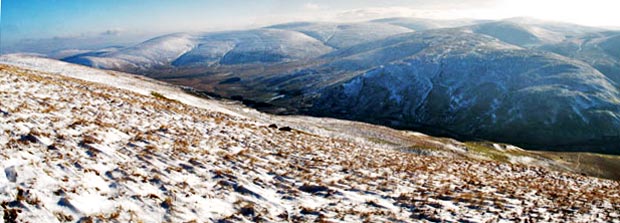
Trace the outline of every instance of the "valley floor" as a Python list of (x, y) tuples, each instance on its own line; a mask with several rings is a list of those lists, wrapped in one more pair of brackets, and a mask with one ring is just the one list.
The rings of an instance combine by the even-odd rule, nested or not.
[(272, 123), (246, 116), (227, 113), (221, 108), (199, 108), (171, 99), (164, 93), (141, 94), (107, 85), (0, 64), (0, 203), (1, 215), (6, 222), (63, 222), (67, 221), (158, 222), (442, 222), (620, 222), (620, 182), (547, 170), (543, 168), (495, 162), (418, 155), (378, 147), (371, 143), (325, 134), (316, 134), (301, 130), (269, 127)]

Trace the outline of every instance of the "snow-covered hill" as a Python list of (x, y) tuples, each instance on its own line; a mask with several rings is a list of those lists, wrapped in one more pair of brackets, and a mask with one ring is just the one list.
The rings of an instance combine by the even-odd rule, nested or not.
[(142, 68), (149, 68), (165, 66), (172, 61), (193, 48), (196, 44), (195, 38), (191, 35), (183, 33), (172, 34), (152, 39), (132, 47), (124, 48), (108, 52), (99, 53), (95, 52), (89, 52), (82, 54), (72, 56), (64, 59), (66, 61), (90, 66), (99, 68), (110, 69), (121, 69), (134, 70)]
[(145, 73), (152, 73), (162, 69), (173, 68), (205, 68), (223, 66), (281, 63), (315, 58), (337, 49), (380, 39), (401, 33), (412, 32), (412, 30), (404, 27), (383, 23), (365, 22), (367, 23), (291, 23), (250, 30), (204, 33), (191, 34), (187, 33), (178, 33), (157, 37), (134, 46), (119, 49), (112, 51), (91, 51), (63, 58), (64, 61), (100, 68)]
[(367, 23), (316, 23), (304, 22), (302, 23), (292, 23), (270, 26), (269, 28), (298, 31), (321, 41), (327, 45), (337, 49), (348, 47), (358, 44), (381, 39), (398, 34), (412, 32), (413, 30), (403, 27), (390, 24), (366, 22)]
[(298, 32), (272, 29), (260, 29), (257, 30), (209, 34), (200, 36), (200, 45), (177, 59), (171, 64), (175, 66), (183, 66), (219, 63), (225, 65), (284, 62), (294, 60), (313, 58), (323, 54), (332, 50), (330, 47), (326, 46), (321, 42), (306, 35)]
[[(620, 215), (620, 186), (617, 182), (552, 171), (539, 167), (455, 158), (416, 155), (403, 150), (388, 149), (339, 130), (330, 130), (322, 124), (336, 121), (298, 117), (279, 117), (257, 113), (235, 104), (196, 98), (166, 84), (117, 72), (102, 71), (36, 57), (12, 55), (0, 58), (5, 65), (0, 65), (0, 159), (0, 213), (5, 221), (42, 222), (130, 222), (257, 222), (308, 222), (313, 221), (352, 222), (513, 221), (578, 222), (617, 222)], [(454, 151), (467, 152), (457, 142), (428, 137), (420, 134), (407, 134), (406, 138), (418, 143), (419, 148), (450, 148)], [(397, 132), (386, 128), (368, 126), (369, 131)], [(348, 132), (362, 131), (364, 124), (355, 124), (358, 128), (349, 128)], [(355, 123), (339, 121), (338, 126), (351, 126)]]
[(505, 42), (519, 46), (526, 47), (535, 47), (547, 44), (555, 44), (576, 36), (580, 36), (591, 33), (601, 32), (605, 29), (582, 26), (574, 24), (554, 22), (544, 21), (527, 18), (512, 18), (499, 21), (487, 22), (461, 28), (461, 29), (495, 37)]
[(208, 67), (214, 65), (228, 65), (283, 62), (317, 57), (333, 50), (320, 41), (299, 32), (273, 29), (260, 29), (254, 30), (199, 34), (191, 34), (185, 33), (173, 34), (155, 38), (134, 46), (107, 53), (101, 53), (97, 54), (87, 53), (66, 58), (65, 61), (99, 68), (140, 72), (144, 72), (171, 67)]
[(420, 18), (398, 17), (388, 18), (373, 20), (370, 22), (380, 23), (384, 23), (403, 27), (411, 29), (417, 31), (421, 31), (435, 29), (448, 28), (452, 28), (464, 26), (468, 26), (480, 23), (489, 22), (485, 20), (462, 19), (452, 20), (443, 20)]
[(545, 21), (528, 18), (511, 18), (497, 21), (487, 20), (472, 20), (468, 19), (446, 20), (438, 20), (419, 18), (410, 18), (405, 17), (401, 18), (390, 18), (374, 20), (371, 22), (389, 24), (404, 27), (417, 31), (451, 28), (456, 28), (471, 32), (492, 36), (510, 44), (526, 47), (532, 47), (547, 44), (559, 43), (565, 39), (590, 33), (605, 31), (604, 29), (591, 27), (582, 26), (574, 24)]

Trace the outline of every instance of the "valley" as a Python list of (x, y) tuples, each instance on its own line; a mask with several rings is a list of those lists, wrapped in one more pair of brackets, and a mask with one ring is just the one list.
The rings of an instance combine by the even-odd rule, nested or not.
[(437, 20), (406, 18), (392, 18), (356, 23), (289, 23), (252, 30), (193, 34), (173, 34), (152, 39), (138, 45), (100, 54), (84, 54), (67, 57), (65, 61), (106, 69), (137, 73), (186, 87), (208, 95), (238, 100), (263, 111), (279, 114), (297, 114), (353, 120), (424, 132), (433, 135), (469, 140), (488, 140), (518, 145), (527, 149), (620, 154), (620, 96), (616, 71), (618, 59), (614, 49), (618, 31), (524, 18), (516, 18), (497, 21), (477, 20)]

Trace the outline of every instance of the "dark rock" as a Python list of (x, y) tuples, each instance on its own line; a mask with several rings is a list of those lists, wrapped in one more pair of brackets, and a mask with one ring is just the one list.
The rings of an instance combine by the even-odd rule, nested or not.
[(301, 186), (300, 185), (299, 190), (309, 193), (316, 193), (326, 191), (330, 190), (329, 189), (328, 187), (320, 185), (313, 185), (305, 184)]
[(259, 199), (262, 199), (262, 196), (251, 190), (247, 188), (242, 185), (234, 185), (233, 187), (235, 191), (240, 193), (242, 194), (249, 195), (255, 197)]
[(194, 171), (194, 167), (183, 163), (181, 163), (178, 165), (187, 171), (193, 173)]
[(242, 80), (241, 78), (237, 77), (231, 77), (233, 78), (229, 78), (219, 82), (220, 85), (229, 84), (237, 83), (238, 82)]
[(18, 222), (17, 219), (19, 213), (21, 213), (21, 210), (17, 209), (4, 209), (3, 218), (5, 223), (16, 223)]
[(85, 216), (87, 217), (83, 217), (78, 220), (77, 223), (91, 223), (95, 222), (93, 217), (89, 216)]
[(31, 134), (25, 134), (27, 135), (23, 135), (20, 137), (20, 141), (27, 142), (35, 143), (38, 142), (38, 139), (34, 136)]
[(77, 208), (72, 204), (71, 203), (66, 197), (62, 197), (57, 203), (58, 205), (66, 207), (71, 210), (75, 212), (78, 212)]
[(385, 207), (379, 204), (374, 201), (367, 201), (366, 204), (373, 207), (380, 208), (385, 208)]
[(53, 144), (46, 147), (48, 148), (46, 149), (51, 150), (58, 150), (58, 148), (54, 145)]
[(17, 179), (18, 174), (17, 173), (17, 169), (16, 171), (15, 166), (6, 167), (4, 171), (6, 176), (9, 181), (15, 183)]
[(289, 132), (292, 131), (292, 128), (291, 128), (287, 126), (279, 128), (280, 131), (285, 131)]
[(255, 214), (255, 210), (253, 206), (254, 205), (247, 205), (243, 207), (238, 211), (243, 215), (246, 216), (254, 216)]
[(172, 202), (171, 198), (166, 198), (165, 200), (160, 203), (160, 206), (165, 209), (169, 209), (172, 208)]
[(321, 213), (318, 211), (307, 208), (302, 208), (300, 212), (300, 214), (309, 215), (318, 215)]

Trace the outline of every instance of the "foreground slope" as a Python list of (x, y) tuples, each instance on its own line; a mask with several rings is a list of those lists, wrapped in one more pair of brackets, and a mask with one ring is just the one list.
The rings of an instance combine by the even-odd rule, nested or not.
[[(0, 163), (4, 174), (0, 174), (0, 207), (4, 219), (37, 222), (92, 220), (161, 222), (208, 221), (309, 221), (324, 220), (336, 222), (437, 221), (458, 221), (485, 222), (491, 220), (525, 221), (617, 222), (620, 215), (620, 186), (617, 182), (556, 172), (537, 167), (505, 164), (489, 161), (470, 161), (458, 158), (440, 158), (384, 149), (373, 144), (320, 131), (315, 134), (300, 130), (268, 127), (272, 118), (232, 111), (225, 105), (202, 100), (202, 108), (186, 105), (198, 102), (188, 96), (178, 95), (168, 87), (146, 80), (142, 84), (147, 93), (135, 86), (131, 91), (59, 75), (2, 65), (0, 69), (0, 147)], [(94, 72), (81, 75), (75, 66), (41, 63), (49, 69), (63, 69), (69, 76), (126, 87), (127, 77), (120, 73)]]

